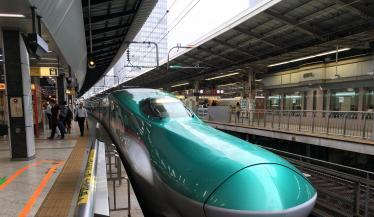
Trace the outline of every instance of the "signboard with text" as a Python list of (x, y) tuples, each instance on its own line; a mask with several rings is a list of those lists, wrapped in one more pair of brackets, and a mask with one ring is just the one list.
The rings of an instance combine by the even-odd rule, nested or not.
[(23, 117), (23, 112), (22, 101), (22, 97), (10, 97), (10, 111), (11, 117)]
[(31, 67), (30, 70), (30, 76), (36, 76), (40, 77), (45, 76), (47, 77), (52, 76), (58, 76), (58, 71), (56, 67)]

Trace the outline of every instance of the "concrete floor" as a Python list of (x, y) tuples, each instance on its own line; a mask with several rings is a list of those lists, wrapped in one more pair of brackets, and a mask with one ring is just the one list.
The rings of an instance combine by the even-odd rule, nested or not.
[[(24, 212), (30, 201), (33, 201), (32, 197), (35, 193), (41, 182), (50, 168), (58, 161), (66, 161), (75, 145), (78, 137), (78, 130), (75, 122), (73, 125), (72, 134), (66, 136), (64, 140), (54, 139), (56, 140), (49, 140), (45, 139), (49, 136), (50, 131), (48, 130), (41, 132), (39, 139), (36, 139), (36, 158), (29, 161), (11, 161), (9, 146), (6, 137), (0, 139), (0, 213), (0, 217), (8, 217), (19, 216), (22, 212), (27, 214), (24, 216), (34, 216), (38, 210), (57, 177), (60, 173), (63, 166), (59, 167), (49, 180), (42, 190), (40, 194), (31, 205), (31, 208), (26, 212)], [(124, 179), (121, 186), (117, 180), (116, 185), (117, 208), (127, 207), (127, 184)], [(131, 189), (131, 216), (136, 217), (142, 217), (143, 215), (135, 195)], [(109, 181), (108, 184), (110, 207), (112, 210), (114, 208), (113, 201), (113, 182)], [(123, 210), (109, 212), (111, 216), (127, 216), (129, 211)], [(8, 180), (23, 168), (29, 166), (29, 167), (9, 182), (5, 183)], [(122, 166), (123, 176), (126, 176), (125, 171)], [(6, 186), (1, 187), (4, 183)]]
[[(30, 197), (34, 195), (41, 182), (46, 175), (47, 171), (58, 161), (66, 161), (70, 154), (75, 144), (76, 140), (71, 138), (70, 139), (60, 140), (36, 140), (36, 158), (29, 161), (11, 161), (9, 147), (7, 141), (0, 141), (0, 178), (3, 182), (0, 186), (0, 216), (18, 216), (22, 212), (26, 214), (26, 216), (34, 216), (45, 197), (52, 186), (56, 178), (61, 171), (63, 166), (58, 167), (56, 172), (50, 178), (38, 197), (34, 200)], [(8, 180), (25, 166), (31, 166), (16, 177), (4, 187), (1, 188), (2, 185), (6, 184), (5, 180)], [(30, 210), (25, 212), (24, 212), (29, 202), (34, 201)]]

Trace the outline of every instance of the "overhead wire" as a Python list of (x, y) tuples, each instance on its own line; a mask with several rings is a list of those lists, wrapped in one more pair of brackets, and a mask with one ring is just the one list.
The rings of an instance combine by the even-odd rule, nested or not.
[[(263, 35), (263, 37), (259, 38), (254, 38), (252, 41), (256, 42), (261, 41), (274, 35), (280, 32), (285, 31), (298, 27), (315, 19), (335, 11), (338, 11), (345, 8), (358, 2), (360, 2), (360, 0), (356, 0), (349, 3), (341, 5), (341, 6), (328, 10), (311, 17), (311, 18), (301, 21), (294, 25), (290, 26), (291, 25), (286, 25), (283, 27), (269, 34)], [(177, 21), (177, 22), (171, 29), (167, 31), (165, 35), (156, 43), (158, 43), (164, 39), (183, 19), (183, 18), (187, 16), (191, 11), (200, 1), (201, 0), (198, 0), (194, 5), (194, 6), (189, 9), (182, 17), (181, 19)], [(148, 52), (142, 57), (148, 56), (147, 55), (155, 48), (153, 48)], [(240, 46), (240, 45), (237, 47), (244, 47), (248, 45), (244, 45)], [(218, 27), (218, 28), (223, 26), (223, 24)], [(177, 16), (180, 17), (181, 13)], [(287, 47), (285, 48), (281, 48), (284, 49), (289, 48)], [(153, 29), (154, 32), (154, 30), (157, 26)], [(331, 33), (327, 33), (325, 34), (329, 34)], [(326, 35), (321, 35), (324, 36)]]
[[(174, 0), (170, 6), (165, 12), (163, 16), (157, 21), (157, 23), (144, 39), (141, 40), (143, 41), (147, 41), (151, 35), (154, 31), (167, 16), (168, 12), (173, 8), (175, 4), (178, 0)], [(135, 52), (139, 52), (141, 48), (144, 45), (139, 45), (141, 46), (137, 46), (137, 48)], [(123, 67), (117, 72), (118, 74), (121, 73), (124, 69), (125, 71), (126, 67)], [(133, 62), (137, 62), (139, 58), (138, 58)], [(129, 73), (130, 72), (135, 70), (131, 69), (130, 69)], [(128, 50), (129, 50), (131, 46), (130, 44)], [(121, 79), (121, 83), (123, 80), (124, 79)], [(122, 77), (125, 78), (126, 78), (126, 76)]]
[[(174, 26), (172, 26), (170, 30), (167, 30), (166, 34), (162, 37), (160, 39), (157, 43), (158, 43), (164, 39), (178, 24), (179, 26), (179, 24), (192, 10), (201, 0), (197, 0), (197, 1), (192, 7), (188, 9), (186, 13), (180, 18)], [(149, 51), (144, 55), (143, 54), (143, 58), (147, 56), (150, 52), (152, 52), (154, 48), (153, 48)], [(190, 4), (185, 7), (186, 8), (192, 4)], [(189, 2), (191, 3), (194, 1)], [(178, 16), (177, 19), (179, 16), (178, 14)]]
[[(157, 44), (159, 43), (182, 21), (192, 10), (201, 0), (197, 0), (193, 5), (191, 8), (192, 3), (196, 0), (191, 0), (184, 8), (173, 21), (174, 23), (175, 19), (177, 23), (173, 25), (173, 26), (170, 30), (166, 29), (167, 30), (160, 34), (164, 34), (160, 39), (156, 42)], [(162, 20), (168, 12), (175, 4), (177, 0), (175, 0), (171, 5), (165, 14), (159, 21), (155, 27), (153, 28), (151, 33), (150, 33), (146, 39), (148, 39), (153, 32), (161, 22)], [(148, 56), (148, 54), (152, 52), (154, 49), (154, 47), (152, 47), (145, 55), (141, 56), (138, 57), (136, 61), (138, 61), (140, 58), (143, 59)], [(123, 80), (124, 79), (121, 79), (121, 83)], [(139, 51), (140, 47), (138, 50)], [(187, 8), (187, 12), (186, 10)], [(167, 33), (165, 34), (163, 33)]]

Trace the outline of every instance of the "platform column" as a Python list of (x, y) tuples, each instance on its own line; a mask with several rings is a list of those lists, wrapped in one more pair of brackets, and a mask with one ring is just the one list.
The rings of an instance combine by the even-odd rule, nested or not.
[(3, 41), (5, 65), (5, 77), (6, 85), (9, 126), (9, 142), (11, 153), (11, 160), (29, 160), (35, 158), (35, 146), (33, 120), (32, 100), (31, 91), (31, 85), (29, 69), (29, 56), (25, 44), (21, 35), (18, 31), (12, 30), (3, 30)]
[(253, 112), (250, 110), (255, 110), (254, 98), (255, 98), (254, 82), (254, 72), (252, 71), (251, 70), (248, 74), (248, 105), (247, 109), (249, 110), (249, 123), (252, 123), (253, 119)]
[(65, 79), (64, 74), (60, 74), (59, 70), (58, 68), (59, 75), (58, 73), (57, 82), (57, 92), (58, 104), (61, 105), (62, 105), (65, 100), (66, 102), (65, 95)]
[(198, 102), (200, 93), (199, 92), (199, 82), (200, 81), (197, 80), (193, 81), (194, 93), (194, 94), (196, 97), (196, 102)]
[(369, 108), (365, 108), (363, 107), (364, 105), (365, 89), (362, 87), (361, 86), (358, 90), (358, 106), (357, 111), (365, 111)]
[(254, 87), (253, 83), (254, 85), (254, 75), (253, 71), (252, 71), (248, 73), (248, 109), (251, 110), (255, 109), (254, 102), (254, 96), (255, 94)]

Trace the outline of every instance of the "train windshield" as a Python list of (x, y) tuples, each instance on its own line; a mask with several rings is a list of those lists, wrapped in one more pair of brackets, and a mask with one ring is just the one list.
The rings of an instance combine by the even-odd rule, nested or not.
[(157, 99), (147, 99), (143, 101), (140, 103), (140, 107), (143, 113), (152, 117), (163, 118), (174, 118), (191, 117), (192, 113), (186, 108), (182, 102), (176, 99), (172, 98), (159, 98)]

